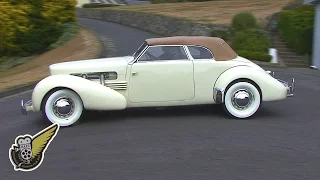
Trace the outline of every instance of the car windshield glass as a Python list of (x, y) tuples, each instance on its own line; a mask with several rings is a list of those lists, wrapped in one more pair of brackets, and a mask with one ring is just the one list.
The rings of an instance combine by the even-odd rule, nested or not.
[(135, 59), (136, 58), (137, 58), (138, 55), (144, 50), (147, 45), (147, 44), (148, 43), (144, 42), (133, 55)]

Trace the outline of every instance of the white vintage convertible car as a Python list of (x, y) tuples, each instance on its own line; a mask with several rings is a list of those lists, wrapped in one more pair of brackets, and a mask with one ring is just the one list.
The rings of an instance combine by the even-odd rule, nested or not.
[(38, 83), (32, 92), (32, 99), (25, 103), (21, 101), (22, 111), (25, 115), (29, 111), (42, 112), (45, 118), (53, 123), (57, 123), (61, 126), (70, 126), (79, 120), (84, 110), (121, 110), (133, 107), (151, 107), (208, 104), (222, 104), (227, 113), (233, 117), (242, 119), (252, 116), (259, 108), (262, 101), (272, 101), (281, 100), (293, 95), (294, 87), (294, 79), (292, 78), (290, 83), (274, 78), (274, 72), (266, 71), (252, 62), (237, 55), (229, 45), (222, 39), (214, 37), (194, 36), (176, 36), (172, 37), (156, 38), (147, 39), (132, 56), (118, 57), (76, 61), (54, 64), (49, 67), (50, 75)]

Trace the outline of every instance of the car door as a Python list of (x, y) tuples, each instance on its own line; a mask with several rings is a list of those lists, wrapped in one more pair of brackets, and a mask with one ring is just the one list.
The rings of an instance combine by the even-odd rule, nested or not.
[(193, 61), (187, 58), (186, 52), (183, 46), (150, 46), (145, 51), (131, 67), (129, 85), (129, 101), (134, 103), (145, 102), (153, 102), (176, 101), (181, 101), (193, 99), (195, 95), (193, 73)]

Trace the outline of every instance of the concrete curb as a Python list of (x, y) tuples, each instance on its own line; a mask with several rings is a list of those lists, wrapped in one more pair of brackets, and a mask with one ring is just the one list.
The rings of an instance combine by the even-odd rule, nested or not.
[(6, 97), (16, 94), (26, 91), (33, 89), (39, 81), (35, 82), (28, 84), (21, 85), (17, 87), (16, 87), (3, 91), (0, 92), (0, 99)]

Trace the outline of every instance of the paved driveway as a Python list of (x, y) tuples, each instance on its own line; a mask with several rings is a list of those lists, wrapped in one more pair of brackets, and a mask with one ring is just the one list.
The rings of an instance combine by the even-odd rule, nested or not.
[[(143, 179), (202, 180), (230, 180), (289, 180), (317, 180), (320, 176), (320, 130), (320, 108), (319, 104), (320, 96), (320, 74), (310, 70), (288, 69), (274, 69), (279, 78), (288, 79), (292, 77), (296, 78), (297, 89), (295, 97), (282, 101), (264, 103), (255, 117), (250, 120), (238, 120), (228, 119), (219, 106), (200, 106), (168, 108), (164, 110), (146, 109), (134, 109), (122, 111), (106, 112), (87, 112), (82, 122), (76, 126), (68, 128), (62, 128), (47, 150), (43, 163), (36, 171), (26, 173), (15, 172), (8, 158), (8, 150), (17, 135), (28, 133), (33, 134), (50, 125), (42, 119), (40, 114), (34, 113), (24, 116), (20, 114), (19, 99), (30, 99), (31, 93), (27, 92), (10, 97), (0, 99), (0, 114), (1, 120), (0, 133), (2, 141), (0, 155), (0, 170), (1, 180), (14, 180), (18, 179), (31, 180), (40, 179), (49, 180), (66, 179), (111, 180), (122, 179), (139, 180)], [(94, 20), (81, 19), (80, 23), (91, 28), (95, 29), (96, 33), (112, 41), (116, 49), (115, 55), (123, 55), (132, 53), (144, 38), (153, 37), (151, 34), (123, 26)]]

